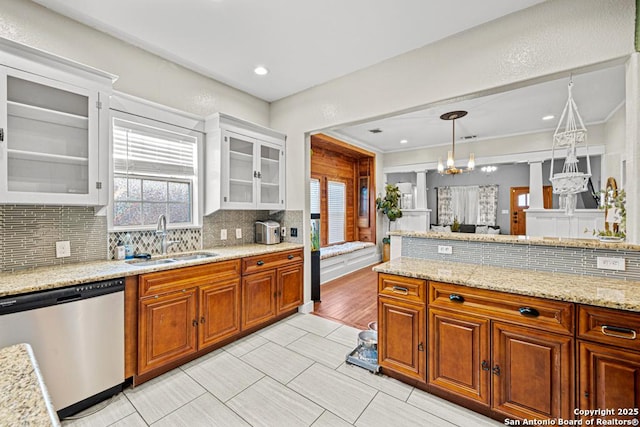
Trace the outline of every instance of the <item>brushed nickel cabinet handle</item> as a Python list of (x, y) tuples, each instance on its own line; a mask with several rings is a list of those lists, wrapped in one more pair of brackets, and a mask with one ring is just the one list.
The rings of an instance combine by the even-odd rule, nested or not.
[(393, 286), (392, 290), (395, 294), (396, 293), (403, 295), (408, 295), (408, 289), (403, 287), (397, 286)]
[(606, 325), (602, 325), (601, 330), (602, 334), (613, 337), (618, 338), (633, 340), (637, 339), (637, 334), (635, 330), (632, 329), (613, 326)]

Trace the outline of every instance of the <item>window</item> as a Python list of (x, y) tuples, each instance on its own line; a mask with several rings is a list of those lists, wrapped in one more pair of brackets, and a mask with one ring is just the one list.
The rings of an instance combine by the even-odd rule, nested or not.
[(321, 214), (321, 208), (320, 185), (320, 180), (312, 178), (310, 182), (310, 213), (314, 214)]
[(345, 196), (346, 192), (345, 184), (342, 182), (328, 181), (327, 185), (328, 209), (328, 244), (333, 244), (343, 242), (345, 241), (345, 226), (346, 204), (346, 200)]
[(196, 198), (198, 136), (185, 129), (150, 120), (141, 119), (131, 116), (131, 120), (118, 117), (113, 117), (113, 156), (114, 160), (113, 199), (113, 228), (154, 228), (160, 214), (165, 214), (168, 224), (190, 226), (197, 223)]

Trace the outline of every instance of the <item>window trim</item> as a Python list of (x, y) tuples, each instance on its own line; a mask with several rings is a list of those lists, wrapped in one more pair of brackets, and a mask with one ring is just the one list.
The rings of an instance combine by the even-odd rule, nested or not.
[[(114, 159), (113, 152), (114, 148), (113, 131), (114, 119), (119, 119), (159, 128), (164, 129), (170, 132), (185, 134), (196, 138), (196, 159), (193, 180), (183, 177), (176, 177), (168, 180), (179, 181), (190, 181), (192, 194), (192, 219), (191, 223), (166, 224), (168, 229), (179, 229), (200, 228), (202, 224), (202, 212), (204, 192), (202, 183), (204, 160), (203, 156), (204, 134), (198, 130), (199, 125), (194, 125), (194, 129), (168, 123), (167, 119), (175, 118), (176, 123), (185, 123), (180, 115), (168, 108), (166, 110), (159, 108), (159, 104), (148, 103), (138, 100), (139, 104), (145, 106), (144, 113), (162, 118), (162, 121), (136, 114), (136, 107), (132, 111), (126, 112), (110, 108), (108, 121), (109, 137), (109, 202), (106, 208), (107, 224), (108, 232), (119, 232), (155, 230), (157, 224), (149, 225), (119, 226), (113, 225), (114, 205), (114, 176), (121, 175), (114, 170)], [(156, 176), (152, 174), (133, 174), (144, 179), (156, 179), (163, 176)]]

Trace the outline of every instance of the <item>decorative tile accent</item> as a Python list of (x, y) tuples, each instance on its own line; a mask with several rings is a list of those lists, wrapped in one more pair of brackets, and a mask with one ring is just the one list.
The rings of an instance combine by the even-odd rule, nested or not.
[[(2, 255), (0, 259), (0, 270), (9, 272), (43, 266), (53, 266), (88, 261), (105, 260), (107, 256), (107, 222), (105, 216), (95, 216), (93, 207), (57, 206), (44, 206), (0, 205), (0, 244), (2, 248)], [(71, 257), (55, 258), (55, 245), (56, 241), (70, 241)]]
[[(583, 275), (625, 280), (640, 280), (640, 251), (607, 249), (540, 245), (531, 244), (527, 245), (512, 243), (491, 242), (402, 237), (402, 256), (432, 260), (517, 268), (539, 271)], [(596, 269), (597, 257), (626, 258), (626, 271), (621, 271)], [(448, 255), (438, 253), (438, 245), (452, 246), (452, 254)]]
[[(135, 254), (144, 253), (155, 255), (162, 253), (160, 244), (161, 240), (160, 236), (157, 236), (155, 230), (146, 230), (144, 231), (115, 232), (109, 233), (109, 255), (112, 260), (115, 256), (115, 249), (119, 242), (125, 243), (128, 239), (131, 243)], [(167, 241), (179, 241), (169, 247), (166, 253), (171, 253), (193, 251), (202, 249), (201, 237), (201, 230), (198, 228), (186, 228), (184, 229), (173, 229), (167, 231)]]

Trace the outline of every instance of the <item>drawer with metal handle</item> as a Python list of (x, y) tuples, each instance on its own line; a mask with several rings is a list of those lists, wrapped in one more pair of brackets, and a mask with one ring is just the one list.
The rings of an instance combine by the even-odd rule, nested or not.
[(242, 263), (242, 274), (245, 275), (277, 268), (289, 265), (292, 263), (303, 262), (303, 253), (301, 248), (297, 250), (269, 253), (261, 255), (243, 258)]
[(405, 300), (426, 303), (426, 291), (427, 287), (426, 280), (379, 273), (378, 278), (379, 287), (378, 288), (379, 294), (393, 296)]
[(630, 312), (584, 305), (579, 305), (578, 310), (578, 338), (594, 341), (600, 343), (606, 343), (630, 349), (640, 350), (640, 313)]
[(571, 303), (496, 291), (438, 282), (429, 282), (429, 306), (477, 314), (494, 319), (510, 322), (565, 334), (573, 334), (574, 326), (574, 307)]

